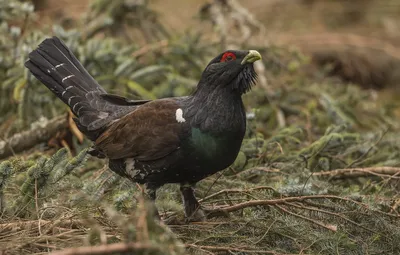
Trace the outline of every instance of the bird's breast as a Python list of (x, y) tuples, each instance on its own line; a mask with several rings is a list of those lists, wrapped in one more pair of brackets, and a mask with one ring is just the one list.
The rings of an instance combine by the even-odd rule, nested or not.
[(215, 134), (204, 132), (197, 128), (192, 128), (191, 137), (189, 142), (194, 160), (198, 165), (205, 168), (209, 171), (218, 171), (223, 169), (227, 167), (233, 163), (236, 158), (241, 146), (244, 134), (244, 130), (228, 130), (225, 133)]
[(242, 102), (240, 96), (232, 95), (228, 93), (223, 93), (215, 98), (211, 96), (202, 102), (198, 102), (188, 107), (183, 107), (183, 115), (186, 119), (186, 123), (189, 129), (189, 135), (185, 137), (181, 150), (183, 152), (186, 164), (183, 168), (184, 173), (190, 174), (193, 180), (199, 180), (204, 177), (229, 167), (235, 160), (239, 152), (246, 129), (246, 120), (244, 107)]

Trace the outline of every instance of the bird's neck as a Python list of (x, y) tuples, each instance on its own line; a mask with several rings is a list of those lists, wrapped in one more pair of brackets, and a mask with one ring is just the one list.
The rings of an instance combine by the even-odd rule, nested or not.
[[(227, 86), (223, 88), (214, 88), (211, 90), (208, 88), (203, 88), (203, 90), (197, 90), (189, 99), (187, 114), (190, 117), (191, 125), (198, 128), (203, 132), (212, 132), (216, 133), (229, 132), (229, 130), (241, 132), (245, 127), (245, 111), (240, 93)], [(209, 89), (209, 91), (205, 90)]]
[(230, 88), (225, 91), (198, 91), (193, 96), (189, 97), (186, 110), (184, 116), (190, 124), (190, 136), (188, 140), (187, 146), (194, 149), (201, 163), (208, 169), (223, 169), (230, 165), (235, 159), (239, 151), (246, 129), (246, 120), (244, 107), (242, 102), (241, 95)]

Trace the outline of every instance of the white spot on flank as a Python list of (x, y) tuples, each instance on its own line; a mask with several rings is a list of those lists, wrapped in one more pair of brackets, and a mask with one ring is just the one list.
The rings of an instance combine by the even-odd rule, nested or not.
[(51, 73), (50, 69), (47, 69), (47, 72), (50, 73)]
[(183, 112), (181, 108), (178, 108), (176, 111), (175, 116), (176, 114), (176, 120), (178, 123), (182, 123), (186, 121), (183, 117)]
[(125, 159), (125, 167), (126, 173), (130, 175), (132, 178), (136, 175), (136, 171), (134, 170), (135, 164), (135, 160), (132, 158), (129, 158)]
[(63, 82), (68, 79), (74, 76), (75, 75), (70, 75), (65, 77), (62, 79), (62, 83)]

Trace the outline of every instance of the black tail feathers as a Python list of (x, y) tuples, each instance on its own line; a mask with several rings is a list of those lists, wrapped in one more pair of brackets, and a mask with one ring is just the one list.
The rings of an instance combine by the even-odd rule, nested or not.
[(98, 131), (109, 121), (104, 120), (108, 117), (109, 113), (102, 111), (107, 103), (99, 95), (106, 94), (105, 90), (101, 87), (85, 69), (67, 46), (57, 37), (53, 37), (43, 41), (36, 50), (32, 51), (29, 55), (29, 59), (25, 64), (32, 74), (46, 86), (66, 104), (70, 107), (72, 111), (77, 117), (77, 123), (82, 132), (92, 140), (96, 138)]
[(32, 74), (66, 104), (70, 107), (72, 111), (77, 117), (75, 121), (78, 127), (89, 139), (94, 140), (98, 137), (109, 124), (132, 111), (140, 105), (150, 100), (130, 100), (123, 97), (108, 94), (93, 78), (85, 69), (67, 46), (58, 37), (53, 37), (43, 41), (36, 50), (32, 51), (29, 55), (29, 59), (25, 64)]

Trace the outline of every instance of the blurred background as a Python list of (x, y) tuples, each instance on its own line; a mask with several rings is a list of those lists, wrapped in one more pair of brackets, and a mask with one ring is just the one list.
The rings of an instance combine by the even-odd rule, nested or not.
[[(31, 0), (0, 0), (0, 254), (49, 254), (60, 249), (80, 246), (81, 250), (67, 250), (56, 254), (85, 254), (91, 246), (98, 246), (106, 254), (132, 253), (145, 254), (400, 254), (400, 135), (400, 2), (393, 0), (189, 0)], [(204, 206), (224, 208), (229, 217), (213, 217), (206, 222), (188, 224), (184, 220), (178, 187), (169, 184), (159, 190), (157, 204), (166, 224), (154, 222), (142, 197), (140, 187), (112, 173), (106, 166), (106, 161), (86, 156), (86, 148), (91, 145), (78, 130), (67, 107), (29, 74), (23, 65), (29, 53), (44, 39), (54, 35), (60, 37), (72, 50), (85, 67), (108, 92), (136, 99), (150, 99), (187, 95), (193, 92), (203, 69), (214, 56), (227, 49), (256, 49), (264, 58), (255, 65), (259, 78), (253, 90), (244, 96), (248, 121), (247, 133), (237, 160), (231, 167), (198, 183), (196, 194)], [(135, 243), (134, 247), (123, 246), (128, 242)]]

